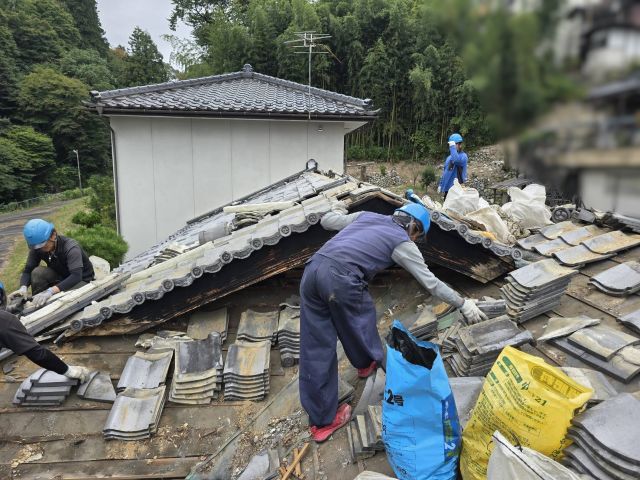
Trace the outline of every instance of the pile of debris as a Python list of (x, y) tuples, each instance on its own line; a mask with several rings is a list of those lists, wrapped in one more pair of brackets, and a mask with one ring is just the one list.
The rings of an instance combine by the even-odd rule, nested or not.
[(384, 188), (388, 188), (407, 183), (405, 179), (402, 178), (393, 167), (388, 173), (375, 173), (366, 177), (367, 182), (378, 186)]

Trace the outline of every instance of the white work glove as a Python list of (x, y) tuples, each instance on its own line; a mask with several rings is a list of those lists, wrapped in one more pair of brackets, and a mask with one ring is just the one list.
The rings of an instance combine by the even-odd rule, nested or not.
[(26, 299), (28, 292), (27, 286), (22, 285), (19, 289), (19, 290), (13, 292), (8, 296), (8, 300), (11, 301), (19, 297)]
[(460, 310), (467, 321), (468, 324), (475, 324), (487, 319), (487, 316), (478, 308), (473, 299), (466, 298)]
[(333, 212), (340, 213), (344, 215), (348, 215), (348, 210), (345, 203), (341, 201), (335, 200), (334, 200), (331, 205), (331, 211)]
[(440, 194), (442, 190), (440, 185), (438, 185), (437, 189), (437, 193)]
[(35, 308), (39, 308), (45, 305), (48, 300), (53, 296), (53, 291), (50, 287), (48, 289), (44, 291), (39, 293), (32, 298), (32, 302)]
[(451, 146), (455, 146), (456, 144), (456, 142), (454, 141), (449, 141), (448, 144), (451, 148)]
[(81, 383), (85, 383), (88, 379), (90, 375), (90, 371), (88, 368), (81, 366), (73, 366), (69, 365), (67, 371), (63, 374), (67, 377), (73, 379), (78, 379)]

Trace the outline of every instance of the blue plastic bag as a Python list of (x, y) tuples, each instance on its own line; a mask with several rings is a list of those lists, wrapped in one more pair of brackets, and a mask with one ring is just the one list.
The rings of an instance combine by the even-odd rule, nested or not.
[(445, 369), (437, 346), (429, 342), (417, 340), (396, 319), (392, 327), (387, 346), (386, 381), (382, 412), (382, 424), (383, 438), (389, 462), (400, 480), (456, 480), (457, 466), (461, 445), (461, 432), (454, 399)]

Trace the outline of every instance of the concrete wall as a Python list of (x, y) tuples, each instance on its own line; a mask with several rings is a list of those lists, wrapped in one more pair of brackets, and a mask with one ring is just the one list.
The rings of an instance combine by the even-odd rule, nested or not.
[(580, 174), (580, 193), (585, 206), (595, 208), (602, 211), (610, 211), (629, 216), (637, 216), (638, 210), (638, 198), (640, 198), (640, 168), (621, 169), (593, 169), (583, 170)]
[(251, 193), (303, 169), (308, 159), (314, 157), (322, 171), (344, 172), (343, 152), (344, 134), (351, 128), (340, 122), (257, 120), (197, 119), (182, 118), (111, 116), (110, 122), (115, 134), (115, 163), (119, 229), (129, 245), (128, 259), (163, 239), (184, 225), (187, 220)]

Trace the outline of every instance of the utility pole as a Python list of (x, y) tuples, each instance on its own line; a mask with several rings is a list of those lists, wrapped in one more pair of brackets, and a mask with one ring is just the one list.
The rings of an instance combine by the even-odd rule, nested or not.
[(77, 166), (79, 183), (79, 187), (82, 193), (82, 187), (81, 176), (79, 158), (79, 154), (78, 150), (74, 149), (73, 152), (75, 153), (77, 162)]

